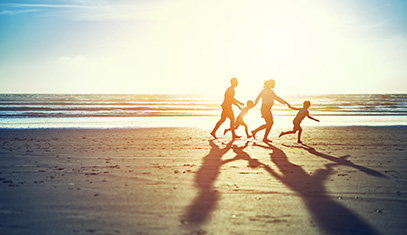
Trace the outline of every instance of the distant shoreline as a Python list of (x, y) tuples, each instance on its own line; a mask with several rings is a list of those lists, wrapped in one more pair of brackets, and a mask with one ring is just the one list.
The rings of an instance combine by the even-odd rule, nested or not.
[[(199, 117), (126, 117), (100, 118), (43, 118), (39, 119), (35, 118), (17, 118), (6, 120), (4, 119), (0, 120), (0, 129), (41, 129), (45, 128), (58, 129), (58, 128), (67, 129), (71, 128), (78, 129), (108, 129), (117, 128), (121, 129), (132, 128), (180, 128), (185, 127), (207, 129), (211, 129), (217, 120), (217, 116), (203, 116)], [(403, 116), (317, 116), (321, 121), (320, 123), (304, 120), (303, 127), (336, 127), (375, 126), (407, 126), (407, 118)], [(286, 129), (292, 127), (292, 120), (293, 116), (274, 116), (274, 124), (273, 129)], [(249, 128), (254, 127), (262, 122), (255, 112), (247, 116)], [(226, 127), (228, 124), (226, 123), (222, 126)]]
[[(200, 95), (165, 95), (161, 94), (131, 95), (59, 94), (0, 94), (0, 128), (102, 128), (185, 127), (199, 127), (211, 129), (217, 120), (221, 110), (220, 101), (213, 98)], [(317, 123), (304, 121), (303, 126), (380, 126), (407, 125), (407, 94), (358, 94), (354, 95), (346, 94), (332, 94), (328, 95), (292, 95), (283, 97), (294, 107), (301, 107), (304, 99), (311, 100), (310, 114), (321, 119), (321, 123)], [(272, 109), (275, 122), (274, 128), (286, 128), (291, 127), (295, 112), (276, 102)], [(258, 105), (246, 115), (246, 121), (249, 126), (256, 126), (263, 122)], [(237, 92), (236, 98), (243, 102), (244, 97)]]

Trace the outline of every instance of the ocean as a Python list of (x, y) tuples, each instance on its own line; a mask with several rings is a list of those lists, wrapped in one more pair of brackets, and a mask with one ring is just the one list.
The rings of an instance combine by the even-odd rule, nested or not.
[[(158, 127), (194, 127), (211, 129), (219, 118), (221, 110), (222, 95), (216, 98), (202, 95), (174, 95), (152, 94), (146, 95), (116, 94), (0, 94), (0, 128), (135, 128)], [(332, 94), (328, 95), (291, 95), (283, 97), (294, 107), (301, 107), (304, 100), (310, 100), (312, 104), (309, 110), (312, 117), (320, 119), (320, 123), (309, 120), (303, 120), (303, 126), (390, 126), (407, 125), (407, 94)], [(272, 110), (275, 122), (274, 127), (291, 128), (291, 122), (297, 113), (280, 104), (276, 103)], [(249, 112), (246, 118), (247, 125), (254, 127), (263, 123), (260, 115), (259, 104)], [(240, 110), (235, 108), (236, 117)]]

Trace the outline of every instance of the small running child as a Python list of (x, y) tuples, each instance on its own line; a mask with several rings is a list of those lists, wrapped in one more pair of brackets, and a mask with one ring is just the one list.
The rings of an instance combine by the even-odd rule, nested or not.
[(293, 121), (294, 126), (292, 131), (283, 132), (278, 136), (281, 137), (288, 134), (295, 134), (298, 130), (298, 143), (302, 143), (301, 139), (302, 129), (300, 125), (302, 121), (305, 117), (307, 117), (315, 121), (319, 122), (319, 120), (310, 116), (309, 113), (308, 108), (309, 108), (311, 104), (310, 101), (304, 101), (303, 106), (303, 108), (297, 108), (290, 106), (288, 107), (294, 110), (299, 110), (296, 116)]
[[(234, 128), (235, 130), (241, 125), (243, 125), (245, 127), (245, 131), (248, 139), (249, 138), (253, 136), (249, 135), (248, 128), (247, 124), (244, 122), (244, 118), (247, 114), (249, 110), (250, 109), (254, 107), (254, 105), (253, 101), (249, 100), (248, 102), (247, 100), (246, 106), (243, 107), (241, 111), (237, 117)], [(224, 130), (224, 134), (225, 134), (232, 129), (229, 128)]]

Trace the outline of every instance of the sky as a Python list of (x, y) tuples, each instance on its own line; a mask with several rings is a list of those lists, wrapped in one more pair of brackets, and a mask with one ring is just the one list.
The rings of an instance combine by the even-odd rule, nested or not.
[(1, 0), (0, 5), (0, 93), (152, 93), (223, 94), (233, 76), (238, 78), (239, 85), (236, 91), (254, 97), (261, 91), (264, 80), (273, 79), (277, 82), (275, 90), (278, 94), (351, 93), (407, 93), (407, 0), (289, 0), (205, 0), (71, 0), (53, 1), (49, 0), (35, 1)]

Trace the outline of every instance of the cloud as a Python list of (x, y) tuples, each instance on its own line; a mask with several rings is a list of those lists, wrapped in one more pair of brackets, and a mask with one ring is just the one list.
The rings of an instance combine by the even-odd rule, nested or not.
[(146, 3), (124, 3), (116, 2), (108, 3), (105, 1), (71, 1), (66, 4), (46, 4), (8, 3), (0, 4), (0, 15), (12, 15), (29, 13), (41, 11), (45, 14), (47, 12), (53, 12), (58, 11), (59, 14), (72, 20), (85, 20), (89, 21), (96, 20), (131, 20), (143, 18), (150, 18), (154, 13), (155, 7), (151, 7), (152, 4)]
[(37, 9), (58, 8), (63, 9), (70, 8), (87, 9), (91, 9), (95, 7), (91, 5), (66, 4), (33, 4), (13, 3), (7, 3), (5, 4), (0, 4), (0, 6), (1, 6), (7, 9), (12, 9), (8, 11), (28, 10)]
[(41, 11), (40, 9), (14, 9), (10, 10), (6, 9), (0, 9), (0, 15), (15, 15), (29, 13)]
[(0, 15), (10, 15), (23, 14), (41, 11), (45, 12), (58, 11), (62, 12), (66, 11), (70, 13), (65, 15), (71, 15), (76, 16), (76, 14), (71, 14), (72, 10), (76, 10), (78, 14), (82, 13), (83, 14), (95, 12), (100, 11), (104, 11), (109, 7), (105, 4), (98, 4), (92, 1), (84, 1), (78, 2), (77, 0), (74, 4), (74, 2), (66, 4), (37, 4), (15, 3), (8, 3), (0, 4)]
[(183, 0), (171, 1), (162, 1), (152, 2), (148, 1), (144, 2), (120, 1), (70, 0), (62, 4), (52, 3), (37, 3), (33, 4), (23, 3), (0, 3), (0, 15), (10, 15), (28, 13), (39, 11), (43, 11), (43, 13), (58, 11), (59, 15), (68, 18), (72, 20), (89, 21), (122, 20), (146, 20), (169, 19), (176, 17), (180, 14), (185, 14), (183, 10), (191, 4), (187, 1)]

